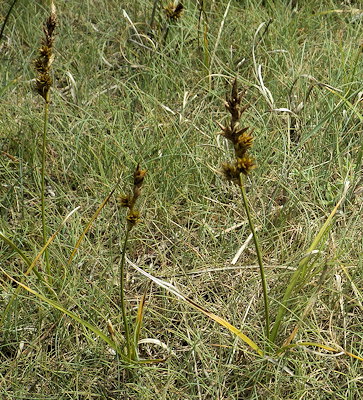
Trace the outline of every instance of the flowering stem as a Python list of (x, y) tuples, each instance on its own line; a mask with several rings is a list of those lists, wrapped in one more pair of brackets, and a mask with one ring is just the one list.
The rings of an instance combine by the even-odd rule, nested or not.
[(124, 292), (125, 276), (125, 265), (126, 251), (130, 232), (131, 228), (127, 227), (124, 241), (122, 253), (119, 273), (120, 283), (120, 296), (121, 310), (124, 328), (126, 344), (127, 354), (129, 358), (131, 355), (131, 347), (129, 327), (128, 320), (127, 322), (126, 308)]
[(269, 305), (267, 289), (267, 284), (263, 265), (262, 260), (262, 254), (260, 246), (258, 237), (256, 233), (254, 225), (249, 208), (246, 194), (243, 179), (243, 175), (244, 174), (240, 173), (240, 179), (239, 184), (241, 191), (242, 196), (244, 205), (247, 215), (250, 228), (252, 233), (255, 246), (257, 254), (260, 273), (262, 285), (264, 300), (265, 322), (265, 326), (266, 336), (269, 341), (270, 338), (270, 332), (269, 328), (270, 324), (269, 315)]
[[(49, 90), (46, 95), (44, 109), (44, 119), (42, 141), (42, 149), (41, 172), (41, 209), (42, 227), (43, 245), (47, 244), (47, 230), (45, 210), (45, 175), (46, 153), (47, 133), (49, 114)], [(51, 275), (49, 259), (49, 253), (47, 248), (44, 253), (45, 255), (46, 273), (49, 280), (51, 282)]]

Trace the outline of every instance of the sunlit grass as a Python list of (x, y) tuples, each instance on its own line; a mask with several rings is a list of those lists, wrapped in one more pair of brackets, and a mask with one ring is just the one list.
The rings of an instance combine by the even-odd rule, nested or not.
[[(120, 2), (112, 0), (98, 4), (90, 1), (57, 4), (58, 21), (46, 161), (45, 195), (48, 235), (54, 234), (71, 211), (80, 206), (48, 246), (56, 299), (66, 309), (108, 336), (107, 320), (122, 334), (119, 276), (123, 219), (116, 199), (130, 182), (130, 172), (139, 162), (148, 172), (139, 206), (143, 218), (133, 230), (127, 257), (147, 272), (170, 283), (195, 302), (223, 318), (265, 348), (263, 299), (255, 249), (250, 241), (234, 266), (230, 263), (250, 234), (238, 189), (221, 179), (215, 172), (230, 156), (230, 149), (217, 134), (216, 121), (227, 122), (222, 103), (234, 77), (249, 90), (244, 123), (255, 128), (253, 154), (258, 166), (244, 183), (260, 242), (269, 294), (272, 324), (294, 271), (342, 195), (347, 179), (352, 183), (305, 278), (293, 291), (276, 339), (277, 346), (282, 345), (296, 326), (300, 326), (294, 342), (316, 342), (362, 356), (362, 180), (361, 176), (362, 132), (361, 84), (362, 68), (360, 48), (362, 25), (356, 5), (342, 7), (341, 2), (305, 2), (293, 10), (280, 0), (264, 6), (256, 2), (211, 2), (183, 2), (184, 12), (165, 35), (164, 3), (157, 7), (154, 26), (148, 27), (154, 1)], [(148, 292), (141, 338), (158, 340), (139, 345), (140, 359), (168, 358), (164, 363), (122, 370), (106, 342), (52, 306), (22, 290), (4, 319), (0, 343), (2, 382), (0, 396), (11, 399), (127, 398), (134, 399), (283, 398), (360, 399), (361, 362), (345, 355), (336, 357), (317, 347), (298, 347), (265, 360), (225, 329), (157, 286), (152, 286), (126, 263), (125, 274), (125, 300), (132, 319), (147, 288)], [(32, 60), (37, 56), (42, 23), (50, 13), (47, 3), (23, 1), (15, 3), (0, 43), (0, 123), (0, 231), (32, 262), (43, 246), (40, 199), (42, 108), (34, 93)], [(29, 265), (9, 243), (0, 243), (0, 265), (7, 274), (48, 299), (51, 292), (38, 276), (23, 277)], [(67, 262), (81, 234), (119, 178), (120, 186), (98, 215), (68, 266)], [(0, 309), (4, 311), (16, 285), (3, 274), (1, 281)], [(270, 107), (255, 70), (260, 64), (263, 83), (273, 97), (275, 107)], [(206, 13), (197, 29), (201, 6)], [(124, 8), (140, 36), (122, 13)], [(307, 316), (303, 313), (314, 300)]]

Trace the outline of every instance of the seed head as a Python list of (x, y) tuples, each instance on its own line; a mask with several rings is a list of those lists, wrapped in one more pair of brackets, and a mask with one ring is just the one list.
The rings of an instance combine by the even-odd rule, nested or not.
[(114, 340), (116, 336), (114, 328), (110, 320), (108, 318), (107, 323), (107, 328), (109, 333), (113, 340)]
[(240, 128), (240, 119), (242, 114), (248, 107), (249, 105), (241, 106), (241, 101), (243, 97), (238, 91), (237, 81), (235, 78), (232, 85), (231, 94), (226, 99), (225, 106), (231, 115), (229, 123), (225, 126), (218, 123), (218, 124), (222, 131), (218, 133), (223, 136), (233, 144), (235, 155), (235, 161), (222, 164), (222, 173), (226, 179), (240, 185), (240, 174), (246, 175), (256, 167), (254, 160), (247, 153), (253, 144), (252, 129), (248, 133), (249, 127)]
[(256, 168), (256, 166), (253, 158), (252, 158), (247, 155), (245, 155), (245, 156), (241, 158), (237, 158), (236, 166), (239, 173), (244, 173), (242, 174), (246, 175), (251, 171)]
[(236, 165), (231, 163), (223, 163), (222, 166), (222, 172), (226, 180), (236, 182), (234, 183), (238, 184), (239, 178), (239, 174), (237, 171)]
[(246, 175), (252, 170), (256, 167), (253, 158), (246, 155), (242, 158), (238, 158), (232, 163), (222, 163), (222, 172), (225, 179), (234, 183), (238, 185), (240, 184), (240, 173)]
[(145, 176), (147, 171), (145, 170), (140, 169), (140, 165), (138, 164), (136, 169), (134, 173), (134, 186), (141, 187)]
[(234, 127), (231, 127), (229, 123), (227, 126), (220, 125), (222, 124), (217, 123), (222, 130), (222, 131), (217, 134), (219, 134), (223, 136), (234, 144), (238, 142), (239, 137), (245, 133), (249, 128), (250, 127), (246, 127), (239, 129), (238, 129), (236, 124)]
[(138, 223), (140, 219), (140, 215), (139, 211), (132, 209), (128, 214), (126, 218), (127, 220), (128, 225), (128, 229), (130, 230)]
[(140, 213), (134, 207), (137, 200), (141, 193), (141, 188), (147, 171), (140, 168), (140, 165), (138, 164), (134, 172), (133, 179), (134, 184), (132, 193), (130, 194), (120, 196), (119, 199), (120, 206), (129, 209), (128, 213), (126, 217), (128, 228), (130, 230), (139, 222), (140, 218)]
[(49, 102), (49, 94), (50, 88), (52, 84), (52, 80), (50, 74), (50, 68), (52, 63), (54, 59), (53, 49), (54, 37), (54, 31), (56, 27), (57, 23), (57, 19), (54, 4), (52, 3), (51, 13), (46, 22), (43, 28), (44, 36), (42, 40), (42, 44), (39, 50), (39, 54), (37, 58), (34, 62), (34, 67), (37, 73), (37, 76), (35, 82), (35, 90), (43, 97), (46, 102)]
[(164, 11), (166, 16), (169, 20), (174, 22), (178, 20), (181, 16), (184, 9), (184, 8), (183, 4), (179, 2), (180, 3), (175, 4), (174, 2), (170, 2), (169, 4), (164, 7)]
[(240, 134), (234, 142), (234, 147), (235, 153), (237, 158), (243, 158), (245, 155), (248, 149), (252, 146), (254, 139), (251, 135), (251, 133), (243, 132), (245, 133)]
[(118, 198), (121, 207), (130, 208), (132, 203), (132, 199), (130, 195), (123, 195)]

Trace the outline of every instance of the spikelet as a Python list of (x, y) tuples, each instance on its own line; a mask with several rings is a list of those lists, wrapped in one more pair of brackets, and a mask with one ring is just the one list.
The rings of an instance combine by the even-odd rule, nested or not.
[(240, 173), (246, 175), (256, 167), (254, 159), (247, 154), (248, 151), (253, 145), (252, 129), (248, 133), (249, 127), (240, 128), (240, 119), (245, 110), (248, 108), (248, 105), (242, 106), (240, 105), (244, 94), (238, 93), (237, 79), (234, 79), (230, 96), (227, 96), (225, 103), (226, 110), (231, 114), (230, 122), (225, 126), (221, 124), (217, 123), (221, 130), (219, 134), (223, 136), (233, 144), (235, 155), (235, 160), (231, 163), (229, 162), (222, 164), (222, 175), (228, 180), (238, 185), (240, 182)]
[(52, 1), (51, 9), (51, 13), (46, 22), (43, 28), (44, 35), (39, 52), (37, 59), (34, 62), (34, 67), (37, 73), (37, 76), (35, 82), (35, 89), (38, 94), (42, 96), (47, 103), (49, 103), (49, 94), (50, 88), (52, 84), (52, 79), (50, 73), (51, 66), (53, 62), (54, 58), (53, 49), (53, 45), (55, 36), (54, 32), (57, 25), (57, 21), (56, 10), (53, 2)]
[(141, 193), (142, 184), (147, 171), (140, 168), (140, 165), (138, 164), (134, 172), (133, 189), (133, 193), (131, 194), (124, 195), (119, 198), (119, 203), (121, 207), (124, 207), (129, 209), (128, 213), (126, 217), (127, 222), (128, 226), (128, 230), (130, 230), (138, 223), (140, 219), (140, 215), (139, 211), (134, 208), (136, 202)]
[(181, 16), (184, 9), (184, 8), (183, 4), (179, 2), (180, 3), (175, 4), (174, 2), (170, 2), (169, 4), (164, 7), (164, 11), (167, 18), (169, 20), (173, 22), (177, 21)]

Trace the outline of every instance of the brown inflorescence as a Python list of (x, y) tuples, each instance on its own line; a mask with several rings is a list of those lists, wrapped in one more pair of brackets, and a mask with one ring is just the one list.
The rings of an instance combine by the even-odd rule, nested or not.
[(173, 1), (166, 6), (164, 7), (164, 11), (167, 18), (172, 21), (176, 21), (180, 18), (184, 8), (183, 4), (179, 2), (180, 3), (175, 4)]
[(120, 206), (130, 209), (126, 217), (129, 231), (139, 222), (140, 218), (140, 214), (138, 210), (134, 209), (135, 204), (137, 200), (141, 193), (141, 188), (147, 171), (140, 168), (140, 165), (138, 164), (134, 172), (134, 181), (133, 192), (132, 194), (124, 195), (119, 198)]
[(131, 210), (128, 214), (126, 218), (130, 229), (138, 223), (140, 219), (140, 214), (138, 210)]
[(222, 131), (218, 133), (223, 136), (233, 144), (236, 158), (234, 162), (230, 163), (224, 163), (222, 166), (222, 172), (225, 178), (233, 183), (240, 184), (240, 174), (247, 175), (250, 171), (256, 167), (254, 159), (247, 154), (253, 143), (252, 130), (248, 133), (249, 127), (240, 128), (240, 119), (242, 114), (248, 107), (249, 105), (241, 106), (241, 101), (243, 97), (243, 94), (238, 93), (237, 79), (235, 79), (232, 86), (231, 95), (227, 97), (225, 104), (226, 108), (231, 115), (231, 118), (228, 124), (225, 126), (218, 124)]
[(45, 24), (43, 28), (44, 36), (39, 52), (38, 58), (34, 62), (34, 67), (37, 73), (35, 84), (35, 89), (37, 93), (41, 95), (48, 104), (49, 101), (49, 94), (50, 88), (52, 84), (52, 80), (50, 74), (50, 68), (54, 58), (53, 49), (54, 37), (54, 32), (57, 25), (57, 19), (54, 6), (53, 4), (51, 13)]

